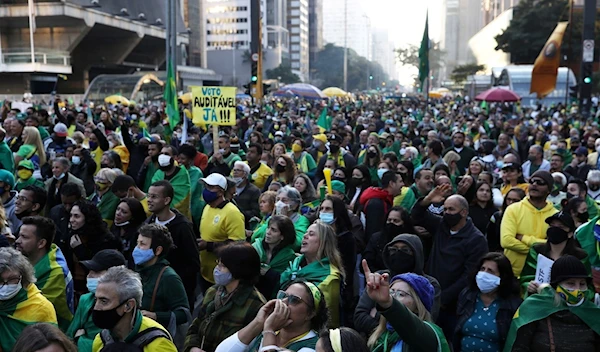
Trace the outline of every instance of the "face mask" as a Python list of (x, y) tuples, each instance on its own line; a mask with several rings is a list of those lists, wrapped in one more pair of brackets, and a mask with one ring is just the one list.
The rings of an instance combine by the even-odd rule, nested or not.
[(498, 160), (496, 163), (497, 168), (501, 169), (502, 168), (504, 164), (503, 160)]
[(159, 168), (163, 171), (166, 171), (170, 169), (174, 165), (174, 161), (173, 160), (170, 156), (162, 154), (158, 157)]
[(113, 142), (109, 142), (109, 148), (112, 149), (115, 147), (115, 143)]
[(74, 156), (76, 155), (72, 156), (72, 164), (77, 165), (79, 165), (81, 162), (81, 158), (78, 156)]
[(96, 185), (97, 190), (102, 191), (106, 190), (107, 189), (109, 185), (104, 183), (95, 183)]
[(593, 192), (595, 192), (599, 190), (600, 189), (600, 185), (592, 184), (593, 185), (588, 185), (589, 189)]
[(22, 288), (21, 283), (21, 281), (18, 282), (20, 283), (8, 285), (10, 284), (5, 285), (1, 288), (0, 289), (0, 301), (6, 301), (11, 299), (16, 296), (21, 289)]
[(101, 169), (108, 168), (110, 168), (108, 164), (105, 163), (101, 163)]
[(501, 280), (498, 276), (480, 270), (476, 276), (476, 282), (478, 287), (482, 293), (489, 293), (497, 289), (500, 284)]
[(362, 179), (360, 178), (352, 177), (349, 181), (350, 185), (354, 187), (359, 187), (362, 183)]
[(529, 155), (528, 158), (529, 161), (534, 162), (536, 159), (536, 157), (532, 155)]
[(573, 198), (578, 196), (571, 193), (567, 193), (566, 195), (567, 199), (571, 199)]
[(215, 267), (213, 271), (213, 275), (215, 280), (215, 283), (218, 285), (224, 286), (230, 283), (233, 279), (231, 272), (221, 272), (218, 267)]
[(116, 307), (112, 309), (108, 310), (98, 310), (94, 309), (92, 312), (92, 320), (95, 325), (101, 329), (106, 329), (110, 330), (114, 328), (121, 319), (123, 317), (116, 312), (118, 308), (126, 302), (123, 302)]
[(293, 152), (301, 152), (303, 150), (301, 146), (297, 144), (293, 144), (291, 149), (292, 149)]
[(135, 264), (137, 265), (141, 265), (149, 261), (155, 257), (154, 251), (151, 248), (147, 249), (140, 249), (140, 248), (136, 246), (133, 251), (132, 256)]
[(338, 145), (333, 145), (333, 144), (329, 146), (329, 148), (330, 152), (334, 154), (338, 152), (340, 150), (340, 146)]
[(390, 170), (386, 169), (378, 169), (377, 172), (378, 178), (381, 180), (384, 174), (388, 171)]
[(244, 182), (244, 178), (240, 177), (234, 177), (233, 180), (235, 182), (236, 186), (239, 186)]
[(126, 222), (118, 223), (114, 222), (114, 225), (118, 227), (122, 227), (126, 226), (130, 224), (130, 221), (124, 221)]
[(22, 169), (17, 171), (18, 178), (22, 180), (28, 180), (33, 175), (33, 171), (26, 169)]
[(377, 157), (377, 153), (373, 151), (369, 151), (367, 154), (368, 158), (373, 158)]
[(445, 213), (444, 212), (443, 219), (445, 223), (451, 228), (455, 226), (461, 221), (462, 217), (460, 213), (451, 214)]
[(204, 188), (202, 195), (206, 203), (211, 203), (218, 198), (218, 193), (210, 191), (211, 190), (205, 189)]
[(332, 213), (326, 213), (320, 212), (319, 215), (320, 220), (328, 224), (332, 224), (334, 221), (334, 214)]
[(63, 177), (64, 179), (65, 173), (62, 173), (58, 176), (54, 176), (53, 175), (54, 179), (59, 180), (61, 180)]
[(557, 141), (558, 141), (558, 136), (554, 135), (551, 135), (550, 137), (550, 141), (554, 142)]
[(566, 152), (566, 149), (562, 148), (557, 148), (557, 149), (556, 151), (560, 154), (562, 154)]
[(278, 164), (275, 166), (275, 170), (279, 173), (283, 173), (284, 172), (286, 167), (280, 164)]
[(289, 205), (281, 201), (277, 201), (275, 204), (276, 214), (279, 215), (283, 212), (283, 209), (288, 208), (289, 208)]
[(89, 292), (95, 293), (98, 283), (99, 278), (87, 278), (86, 285), (87, 288)]
[(390, 131), (391, 133), (395, 133), (397, 130), (397, 128), (395, 127), (390, 127)]
[(398, 249), (394, 254), (388, 256), (386, 261), (389, 267), (388, 267), (393, 273), (398, 274), (409, 272), (413, 271), (415, 267), (415, 257), (412, 255)]
[(560, 297), (565, 300), (568, 306), (578, 306), (582, 304), (585, 298), (585, 294), (584, 291), (578, 290), (569, 290), (559, 285), (556, 290)]
[(577, 213), (577, 219), (581, 222), (587, 222), (589, 219), (589, 214), (587, 211), (582, 213)]
[(568, 232), (564, 230), (561, 228), (554, 226), (552, 226), (547, 229), (547, 240), (552, 244), (558, 244), (563, 242), (567, 240), (568, 238)]
[(314, 140), (313, 143), (313, 147), (318, 148), (322, 145), (322, 142), (318, 140)]
[(96, 142), (89, 141), (89, 146), (90, 150), (94, 151), (95, 150), (96, 150), (98, 146)]

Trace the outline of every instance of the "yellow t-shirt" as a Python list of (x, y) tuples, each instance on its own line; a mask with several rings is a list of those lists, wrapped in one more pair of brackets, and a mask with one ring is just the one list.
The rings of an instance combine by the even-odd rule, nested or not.
[[(143, 351), (146, 352), (164, 351), (167, 352), (177, 352), (177, 348), (172, 341), (165, 338), (156, 338), (150, 343), (144, 347)], [(148, 317), (142, 317), (142, 321), (138, 331), (141, 332), (150, 328), (158, 328), (168, 332), (162, 325)], [(95, 352), (101, 351), (104, 346), (99, 333), (94, 339), (92, 347), (92, 351)]]
[[(233, 203), (228, 202), (221, 208), (214, 208), (208, 205), (204, 208), (200, 223), (200, 229), (201, 239), (207, 242), (223, 242), (228, 240), (239, 241), (245, 240), (245, 233), (244, 216), (240, 211)], [(200, 251), (201, 273), (204, 279), (214, 284), (213, 271), (216, 265), (217, 256), (214, 253), (207, 250)]]
[(252, 173), (249, 178), (252, 180), (253, 184), (261, 190), (263, 189), (265, 185), (268, 178), (273, 174), (273, 170), (268, 166), (262, 163), (260, 163), (260, 165), (256, 172)]
[(103, 150), (98, 146), (94, 151), (90, 150), (90, 153), (93, 160), (94, 158), (94, 160), (96, 164), (96, 170), (94, 174), (95, 175), (101, 168), (101, 161), (103, 153)]

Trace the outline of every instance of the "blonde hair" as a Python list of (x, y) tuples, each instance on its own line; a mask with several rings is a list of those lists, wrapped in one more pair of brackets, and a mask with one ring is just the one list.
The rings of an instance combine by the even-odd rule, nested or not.
[(461, 156), (457, 153), (453, 151), (449, 151), (443, 158), (443, 161), (448, 165), (452, 164), (450, 163), (453, 162), (459, 162), (457, 161), (461, 160)]
[(103, 179), (112, 184), (116, 178), (117, 176), (116, 172), (112, 169), (108, 168), (104, 168), (99, 170), (95, 177), (96, 178), (98, 178)]
[(43, 144), (41, 138), (40, 134), (37, 128), (32, 126), (27, 126), (23, 129), (26, 135), (24, 142), (24, 144), (35, 146), (36, 150), (40, 160), (40, 167), (45, 164), (47, 160)]
[(313, 224), (317, 226), (317, 231), (320, 241), (317, 253), (317, 260), (319, 261), (323, 258), (328, 258), (331, 264), (338, 269), (343, 277), (345, 278), (346, 274), (344, 268), (340, 253), (337, 246), (337, 236), (332, 226), (320, 220), (316, 220)]
[[(431, 313), (426, 309), (417, 293), (414, 290), (411, 285), (407, 284), (408, 288), (407, 292), (414, 300), (417, 312), (416, 314), (413, 312), (420, 320), (428, 322), (432, 322)], [(375, 347), (380, 336), (387, 331), (386, 325), (387, 321), (383, 315), (380, 315), (380, 319), (379, 323), (377, 327), (369, 337), (368, 341), (368, 345), (371, 349)], [(406, 282), (401, 279), (393, 282), (395, 283), (399, 281)]]
[(259, 196), (258, 202), (260, 203), (261, 200), (265, 199), (265, 200), (273, 205), (275, 204), (276, 196), (277, 196), (277, 192), (273, 191), (266, 191)]

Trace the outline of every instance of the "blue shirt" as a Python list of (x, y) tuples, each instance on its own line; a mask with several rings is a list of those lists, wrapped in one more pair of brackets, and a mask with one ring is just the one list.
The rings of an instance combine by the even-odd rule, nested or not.
[(461, 343), (463, 352), (481, 352), (500, 351), (499, 341), (500, 339), (496, 322), (496, 318), (499, 308), (498, 300), (496, 300), (488, 307), (486, 308), (478, 295), (475, 305), (475, 309), (473, 313), (463, 326), (462, 331), (463, 337)]

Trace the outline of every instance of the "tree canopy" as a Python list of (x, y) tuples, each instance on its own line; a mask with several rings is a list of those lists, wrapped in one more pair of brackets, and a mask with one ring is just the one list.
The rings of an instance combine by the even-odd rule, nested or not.
[(450, 76), (450, 77), (456, 84), (460, 84), (466, 80), (468, 76), (474, 75), (478, 72), (485, 70), (485, 65), (479, 65), (475, 63), (468, 63), (470, 64), (461, 65), (454, 68)]
[(268, 79), (278, 79), (281, 83), (290, 84), (300, 82), (299, 76), (293, 73), (292, 70), (290, 61), (288, 59), (284, 59), (281, 64), (277, 67), (272, 69), (266, 70), (266, 75)]

